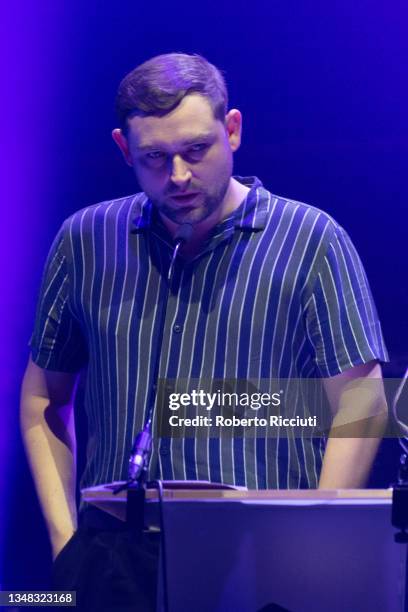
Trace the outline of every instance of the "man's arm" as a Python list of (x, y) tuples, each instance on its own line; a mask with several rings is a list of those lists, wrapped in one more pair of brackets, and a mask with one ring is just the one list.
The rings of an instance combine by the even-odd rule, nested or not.
[(21, 408), (20, 417), (22, 434), (28, 458), (42, 509), (48, 529), (54, 558), (72, 535), (77, 526), (75, 493), (76, 473), (76, 446), (74, 422), (73, 401), (77, 379), (77, 375), (68, 373), (48, 371), (38, 367), (30, 358), (23, 381), (21, 395)]
[(319, 488), (323, 489), (342, 488), (356, 488), (363, 487), (366, 482), (387, 422), (387, 407), (380, 366), (376, 361), (354, 367), (334, 377), (324, 379), (324, 386), (334, 416), (325, 452), (319, 484)]

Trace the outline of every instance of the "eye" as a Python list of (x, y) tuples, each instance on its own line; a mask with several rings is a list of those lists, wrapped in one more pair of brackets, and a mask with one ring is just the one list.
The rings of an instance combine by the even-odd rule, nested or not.
[(189, 147), (189, 151), (193, 153), (200, 152), (206, 149), (209, 146), (205, 143), (196, 143), (198, 144), (194, 144)]
[(145, 153), (141, 160), (142, 163), (145, 167), (153, 169), (160, 169), (164, 165), (167, 158), (166, 154), (162, 151), (158, 150), (153, 150)]
[(207, 143), (196, 143), (189, 146), (184, 155), (185, 159), (191, 162), (199, 162), (203, 159), (206, 154), (208, 150), (210, 145)]
[(151, 151), (147, 153), (146, 156), (149, 160), (158, 160), (163, 158), (164, 154), (162, 151)]

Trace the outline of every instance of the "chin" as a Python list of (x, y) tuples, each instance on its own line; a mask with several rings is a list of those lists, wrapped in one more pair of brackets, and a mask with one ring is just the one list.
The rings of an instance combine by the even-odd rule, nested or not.
[(189, 223), (193, 224), (197, 224), (207, 219), (209, 215), (205, 211), (197, 209), (184, 214), (180, 213), (175, 215), (169, 215), (168, 218), (174, 222), (178, 224)]

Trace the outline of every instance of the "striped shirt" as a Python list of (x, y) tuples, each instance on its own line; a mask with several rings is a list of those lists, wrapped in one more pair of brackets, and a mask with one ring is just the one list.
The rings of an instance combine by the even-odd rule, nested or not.
[[(265, 190), (258, 179), (238, 179), (252, 188), (239, 208), (215, 227), (199, 254), (190, 262), (177, 259), (167, 305), (159, 370), (159, 378), (256, 379), (295, 379), (333, 376), (356, 365), (387, 357), (378, 319), (362, 264), (346, 233), (329, 215), (313, 207), (276, 196)], [(81, 482), (83, 487), (127, 478), (128, 462), (134, 436), (143, 426), (149, 393), (154, 381), (154, 364), (157, 357), (160, 320), (167, 292), (167, 275), (173, 244), (144, 193), (92, 206), (73, 214), (64, 223), (51, 248), (44, 275), (31, 347), (33, 359), (41, 368), (72, 373), (87, 367), (85, 402), (89, 424), (87, 463)], [(320, 438), (212, 438), (155, 439), (149, 475), (169, 479), (201, 479), (256, 488), (304, 488), (317, 486), (324, 448)]]

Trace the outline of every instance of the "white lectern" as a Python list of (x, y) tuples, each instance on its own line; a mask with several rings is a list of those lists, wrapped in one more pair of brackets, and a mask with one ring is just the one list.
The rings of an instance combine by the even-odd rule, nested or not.
[[(164, 491), (164, 516), (166, 540), (169, 612), (253, 612), (283, 609), (294, 612), (400, 612), (404, 610), (407, 545), (396, 544), (393, 537), (395, 530), (391, 525), (391, 490), (305, 491), (168, 490)], [(111, 484), (82, 491), (84, 500), (124, 520), (126, 492), (113, 497)], [(157, 509), (157, 492), (150, 489), (147, 493), (147, 517), (154, 523)]]

